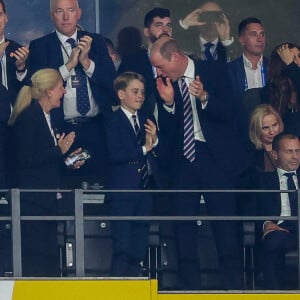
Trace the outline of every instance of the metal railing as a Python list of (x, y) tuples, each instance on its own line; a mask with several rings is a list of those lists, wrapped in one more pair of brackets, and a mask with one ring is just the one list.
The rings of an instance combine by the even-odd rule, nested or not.
[[(90, 190), (84, 190), (80, 189), (70, 190), (38, 190), (13, 189), (9, 190), (0, 190), (1, 193), (6, 192), (10, 195), (11, 207), (11, 216), (0, 216), (0, 221), (7, 221), (11, 222), (12, 245), (13, 269), (13, 277), (22, 277), (21, 241), (21, 221), (32, 221), (36, 220), (47, 221), (74, 221), (75, 227), (75, 246), (76, 256), (75, 260), (76, 268), (76, 277), (84, 277), (85, 273), (84, 252), (84, 221), (102, 220), (116, 221), (114, 220), (133, 221), (197, 221), (201, 218), (201, 221), (219, 221), (223, 220), (232, 221), (253, 221), (276, 220), (298, 220), (298, 236), (300, 231), (300, 224), (299, 220), (300, 212), (300, 204), (298, 207), (298, 216), (206, 216), (202, 215), (188, 216), (101, 216), (84, 216), (84, 211), (83, 207), (84, 203), (92, 203), (84, 199), (86, 194), (100, 194), (104, 195), (110, 193), (170, 193), (200, 193), (198, 194), (208, 193), (283, 193), (279, 190), (146, 190)], [(62, 193), (69, 193), (74, 192), (74, 215), (54, 216), (23, 216), (20, 214), (21, 210), (21, 193), (40, 193), (38, 192), (49, 193), (59, 192)], [(298, 287), (300, 290), (300, 238), (298, 238)], [(300, 190), (294, 191), (289, 190), (283, 192), (297, 192), (298, 200), (298, 204), (300, 203)]]

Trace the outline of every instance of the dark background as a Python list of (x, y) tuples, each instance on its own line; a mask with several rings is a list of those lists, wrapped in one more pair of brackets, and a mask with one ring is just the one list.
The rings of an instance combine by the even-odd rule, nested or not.
[[(197, 32), (196, 29), (183, 30), (178, 24), (178, 20), (185, 17), (185, 15), (201, 5), (204, 1), (190, 0), (163, 0), (159, 1), (149, 0), (80, 0), (79, 3), (83, 10), (82, 17), (80, 23), (85, 29), (92, 32), (96, 32), (96, 13), (99, 13), (100, 27), (100, 32), (104, 35), (111, 38), (116, 44), (117, 34), (123, 27), (131, 25), (138, 27), (142, 32), (144, 15), (155, 6), (159, 6), (169, 8), (171, 12), (173, 24), (173, 35), (180, 43), (185, 50), (197, 52), (198, 48)], [(288, 41), (300, 44), (300, 0), (220, 0), (219, 3), (225, 12), (230, 21), (231, 27), (231, 33), (237, 41), (237, 25), (244, 17), (253, 16), (260, 18), (264, 25), (267, 37), (267, 43), (266, 54), (269, 55), (271, 50), (278, 44), (282, 42)], [(54, 29), (49, 16), (49, 0), (6, 0), (7, 10), (9, 21), (6, 33), (7, 37), (17, 40), (23, 44), (27, 44), (32, 39), (49, 32)], [(96, 2), (99, 2), (99, 12), (96, 12)]]

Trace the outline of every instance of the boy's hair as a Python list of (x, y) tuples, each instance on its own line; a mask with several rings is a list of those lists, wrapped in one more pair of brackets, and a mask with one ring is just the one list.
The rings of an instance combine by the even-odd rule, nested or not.
[(155, 7), (146, 14), (144, 18), (144, 28), (149, 28), (153, 22), (154, 18), (157, 17), (163, 18), (168, 17), (170, 18), (170, 10), (166, 8), (156, 7)]
[(144, 77), (140, 74), (135, 72), (123, 72), (125, 73), (121, 73), (114, 81), (114, 89), (116, 94), (117, 94), (119, 90), (125, 90), (128, 86), (130, 82), (134, 80), (138, 80), (144, 84), (145, 87), (145, 81)]

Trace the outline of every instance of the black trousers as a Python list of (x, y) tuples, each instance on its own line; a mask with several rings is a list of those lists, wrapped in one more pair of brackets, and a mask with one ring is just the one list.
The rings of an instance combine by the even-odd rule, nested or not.
[[(177, 169), (173, 184), (173, 189), (231, 189), (233, 186), (233, 180), (231, 181), (229, 176), (217, 165), (208, 148), (206, 143), (196, 142), (196, 159), (192, 163), (183, 158)], [(213, 231), (219, 258), (221, 288), (228, 289), (243, 289), (242, 273), (241, 250), (238, 235), (238, 226), (237, 222), (231, 221), (212, 221)], [(196, 221), (177, 221), (175, 225), (177, 248), (179, 259), (179, 274), (182, 287), (188, 289), (197, 289), (201, 288), (197, 247), (197, 226)], [(207, 211), (209, 215), (228, 216), (236, 214), (236, 201), (234, 195), (230, 193), (205, 193), (204, 195)], [(186, 216), (195, 215), (199, 214), (200, 202), (200, 195), (197, 193), (176, 193), (172, 195), (174, 206), (174, 214)]]

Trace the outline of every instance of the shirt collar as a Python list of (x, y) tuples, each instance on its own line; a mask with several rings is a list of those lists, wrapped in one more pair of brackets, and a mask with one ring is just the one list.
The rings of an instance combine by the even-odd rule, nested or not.
[[(251, 69), (253, 69), (252, 64), (244, 54), (243, 52), (243, 61), (245, 66)], [(261, 55), (261, 57), (259, 61), (258, 62), (257, 66), (260, 67), (262, 66), (263, 62), (263, 55)]]
[(122, 106), (121, 107), (121, 108), (124, 113), (129, 120), (131, 120), (133, 115), (135, 115), (137, 118), (137, 111), (133, 114), (127, 110), (127, 109)]
[(195, 77), (195, 65), (193, 60), (188, 57), (187, 56), (188, 60), (188, 64), (186, 69), (184, 73), (184, 77), (191, 79), (194, 79)]
[(283, 174), (288, 173), (293, 173), (293, 175), (296, 175), (296, 170), (294, 171), (287, 171), (280, 168), (277, 168), (277, 172), (279, 177), (280, 178), (284, 176), (287, 177)]
[[(201, 47), (202, 52), (203, 51), (205, 50), (205, 46), (203, 46), (207, 43), (208, 43), (208, 41), (207, 41), (201, 36), (199, 36), (200, 43)], [(211, 47), (216, 47), (219, 41), (219, 40), (218, 36), (215, 40), (209, 42), (211, 43), (214, 45)]]
[(76, 42), (77, 40), (77, 29), (75, 32), (71, 37), (67, 36), (64, 35), (56, 30), (56, 35), (57, 33), (58, 38), (62, 44), (66, 43), (66, 42), (69, 38), (73, 38)]

